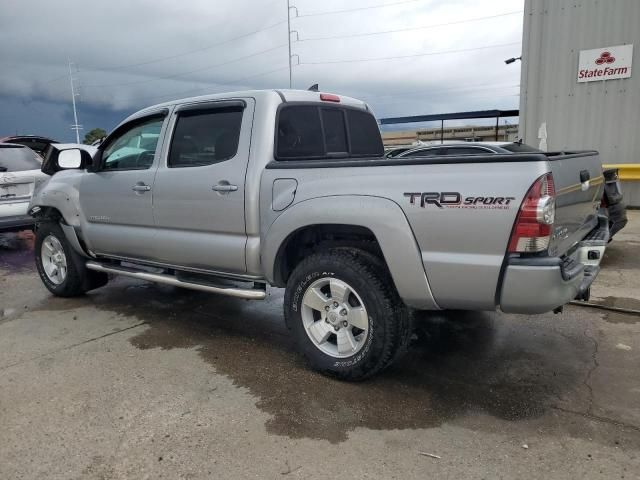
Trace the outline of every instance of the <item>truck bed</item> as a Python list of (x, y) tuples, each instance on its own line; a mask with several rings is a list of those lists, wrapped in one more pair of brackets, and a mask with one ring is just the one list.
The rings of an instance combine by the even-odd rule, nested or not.
[[(427, 277), (435, 299), (441, 308), (494, 309), (498, 301), (500, 277), (512, 229), (525, 194), (536, 179), (548, 172), (553, 172), (557, 197), (555, 232), (559, 232), (551, 241), (549, 254), (560, 257), (597, 225), (595, 201), (600, 198), (602, 186), (601, 169), (597, 151), (492, 155), (468, 155), (444, 157), (334, 159), (316, 160), (275, 161), (268, 163), (264, 174), (262, 192), (277, 178), (295, 178), (298, 184), (294, 203), (325, 195), (349, 195), (374, 196), (390, 199), (402, 208), (415, 235)], [(440, 208), (432, 204), (421, 205), (418, 197), (406, 196), (410, 194), (457, 194), (462, 199), (503, 199), (502, 204), (469, 206), (445, 204)], [(587, 170), (591, 178), (586, 190), (582, 190), (580, 176), (581, 170)]]

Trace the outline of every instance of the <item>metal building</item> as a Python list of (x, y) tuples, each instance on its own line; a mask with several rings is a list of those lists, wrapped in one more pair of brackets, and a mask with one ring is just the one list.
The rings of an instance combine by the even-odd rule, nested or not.
[[(524, 16), (520, 108), (520, 135), (527, 144), (544, 147), (548, 151), (567, 149), (597, 149), (604, 164), (631, 164), (621, 170), (625, 197), (630, 205), (640, 206), (640, 62), (640, 0), (526, 0)], [(633, 72), (633, 63), (636, 63), (637, 72)]]

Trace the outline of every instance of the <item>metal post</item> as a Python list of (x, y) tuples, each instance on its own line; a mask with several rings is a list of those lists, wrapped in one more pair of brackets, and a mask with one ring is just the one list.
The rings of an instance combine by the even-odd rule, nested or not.
[(441, 122), (441, 129), (440, 136), (441, 144), (443, 144), (444, 132), (444, 119), (442, 119)]
[(71, 127), (76, 133), (76, 143), (80, 144), (79, 135), (79, 131), (81, 127), (78, 123), (77, 111), (76, 106), (76, 99), (75, 101), (76, 96), (73, 79), (72, 70), (71, 68), (72, 64), (70, 60), (68, 65), (69, 69), (70, 88), (71, 87), (72, 102), (74, 119), (74, 123)]
[(499, 117), (496, 117), (495, 132), (495, 141), (498, 141), (499, 131)]
[(292, 88), (292, 65), (291, 44), (291, 34), (290, 15), (290, 11), (291, 7), (290, 4), (290, 0), (287, 0), (287, 22), (288, 44), (289, 78), (289, 88)]

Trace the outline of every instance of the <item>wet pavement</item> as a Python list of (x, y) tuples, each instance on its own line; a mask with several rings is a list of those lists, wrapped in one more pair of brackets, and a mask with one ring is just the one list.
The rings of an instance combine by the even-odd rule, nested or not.
[(23, 231), (21, 232), (0, 234), (0, 271), (15, 272), (28, 271), (34, 267), (34, 257), (33, 253), (34, 241), (34, 234), (30, 231)]
[[(371, 381), (353, 384), (331, 380), (309, 370), (295, 350), (283, 322), (281, 289), (270, 289), (266, 302), (251, 302), (119, 278), (79, 299), (52, 298), (42, 287), (33, 266), (31, 235), (0, 235), (0, 478), (324, 478), (331, 476), (369, 478), (640, 478), (640, 316), (570, 305), (561, 315), (522, 316), (491, 313), (450, 312), (419, 315), (417, 334), (406, 357)], [(609, 247), (591, 301), (607, 306), (640, 308), (640, 215), (631, 211), (631, 223)]]

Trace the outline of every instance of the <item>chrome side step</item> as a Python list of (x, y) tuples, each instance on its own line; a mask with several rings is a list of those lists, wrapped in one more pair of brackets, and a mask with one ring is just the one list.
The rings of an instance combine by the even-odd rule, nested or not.
[(180, 280), (174, 276), (165, 274), (139, 271), (119, 266), (108, 266), (92, 261), (88, 261), (85, 266), (90, 270), (127, 276), (143, 280), (185, 288), (247, 299), (261, 300), (266, 298), (266, 291), (257, 289), (246, 289), (208, 285)]

